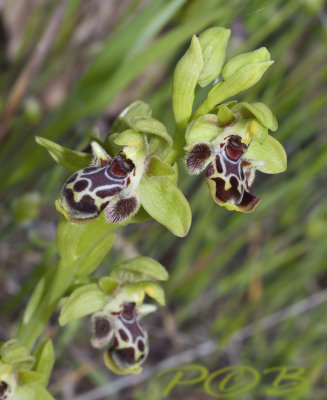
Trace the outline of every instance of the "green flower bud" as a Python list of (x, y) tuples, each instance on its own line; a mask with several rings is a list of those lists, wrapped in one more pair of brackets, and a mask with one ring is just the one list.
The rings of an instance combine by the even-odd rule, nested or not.
[(266, 48), (263, 47), (256, 50), (238, 55), (228, 61), (225, 65), (222, 70), (222, 76), (224, 80), (225, 80), (231, 76), (240, 68), (246, 65), (258, 63), (265, 62), (270, 60), (270, 54)]
[(218, 27), (214, 27), (206, 30), (199, 36), (199, 42), (201, 46), (202, 53), (203, 59), (203, 68), (201, 72), (198, 80), (198, 84), (202, 87), (206, 86), (211, 82), (218, 77), (222, 69), (225, 59), (226, 50), (231, 31), (228, 29)]
[(233, 96), (249, 88), (257, 83), (261, 78), (264, 73), (274, 61), (267, 61), (265, 62), (261, 62), (243, 65), (230, 75), (229, 75), (225, 81), (217, 83), (209, 92), (207, 98), (197, 110), (192, 118), (196, 118), (212, 110), (216, 105)]
[(12, 339), (2, 344), (0, 348), (0, 360), (7, 364), (17, 365), (21, 368), (26, 368), (30, 367), (34, 364), (35, 360), (33, 356), (31, 356), (25, 346), (21, 345), (16, 339)]
[(201, 47), (198, 39), (194, 34), (190, 46), (184, 55), (177, 64), (175, 69), (173, 81), (173, 88), (172, 101), (173, 111), (176, 122), (180, 129), (184, 129), (186, 127), (187, 123), (191, 116), (194, 99), (194, 91), (201, 73), (203, 66), (203, 60)]

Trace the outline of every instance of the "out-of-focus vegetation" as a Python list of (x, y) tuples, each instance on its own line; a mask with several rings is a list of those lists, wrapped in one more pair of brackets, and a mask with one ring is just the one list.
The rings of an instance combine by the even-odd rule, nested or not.
[[(326, 399), (327, 275), (327, 142), (326, 138), (327, 70), (327, 13), (325, 0), (158, 0), (29, 1), (9, 0), (1, 3), (0, 26), (1, 145), (0, 149), (1, 167), (1, 313), (0, 334), (4, 339), (13, 333), (27, 297), (43, 271), (54, 263), (56, 255), (54, 237), (58, 216), (53, 205), (62, 184), (69, 174), (51, 160), (44, 150), (35, 143), (35, 134), (55, 140), (68, 147), (81, 150), (89, 144), (91, 134), (104, 134), (119, 111), (133, 100), (141, 98), (152, 106), (154, 117), (164, 122), (172, 134), (174, 129), (171, 107), (171, 85), (173, 68), (192, 35), (213, 24), (233, 29), (228, 56), (263, 46), (268, 48), (275, 63), (257, 85), (240, 98), (249, 101), (262, 101), (271, 107), (280, 122), (275, 137), (285, 145), (289, 160), (287, 172), (279, 176), (257, 175), (254, 192), (262, 198), (261, 206), (251, 215), (231, 213), (213, 203), (201, 177), (187, 177), (180, 166), (180, 184), (190, 202), (193, 214), (193, 225), (187, 237), (180, 240), (154, 222), (129, 227), (122, 231), (113, 251), (103, 264), (103, 271), (120, 261), (138, 253), (156, 258), (170, 271), (170, 278), (166, 286), (168, 306), (146, 321), (152, 348), (145, 372), (146, 378), (139, 377), (124, 381), (106, 370), (98, 353), (90, 348), (88, 331), (77, 321), (60, 330), (55, 318), (46, 332), (55, 340), (58, 360), (51, 381), (51, 389), (57, 399), (161, 399), (162, 382), (153, 374), (158, 363), (174, 355), (174, 363), (199, 362), (211, 370), (230, 365), (250, 365), (261, 371), (272, 366), (295, 365), (306, 368), (311, 385), (289, 398)], [(170, 399), (207, 399), (200, 386), (183, 386)], [(35, 50), (52, 22), (55, 33), (46, 44), (43, 60), (38, 60)], [(268, 398), (264, 381), (243, 398), (259, 400)], [(216, 341), (216, 350), (199, 358), (195, 349), (208, 340)], [(189, 360), (177, 356), (187, 349), (194, 349)], [(109, 383), (111, 388), (104, 391), (93, 389)], [(16, 81), (20, 83), (18, 95), (12, 96)]]

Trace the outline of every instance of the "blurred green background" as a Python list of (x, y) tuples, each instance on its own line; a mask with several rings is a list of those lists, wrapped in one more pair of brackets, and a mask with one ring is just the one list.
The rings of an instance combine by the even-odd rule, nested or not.
[[(105, 369), (100, 354), (89, 346), (88, 320), (79, 321), (59, 330), (55, 314), (45, 332), (55, 340), (58, 360), (49, 386), (57, 399), (67, 400), (126, 399), (161, 399), (166, 380), (156, 378), (156, 372), (179, 364), (198, 363), (212, 371), (231, 365), (249, 365), (261, 372), (275, 366), (300, 366), (305, 368), (309, 383), (292, 394), (277, 397), (267, 394), (273, 380), (264, 378), (259, 385), (235, 399), (259, 400), (280, 398), (291, 399), (326, 400), (327, 394), (327, 145), (326, 134), (327, 112), (327, 8), (323, 0), (85, 0), (6, 0), (0, 3), (0, 136), (1, 244), (0, 337), (7, 338), (14, 334), (26, 300), (41, 274), (56, 261), (56, 250), (54, 241), (58, 216), (53, 205), (62, 184), (70, 173), (52, 161), (44, 149), (36, 145), (34, 135), (41, 135), (73, 149), (85, 149), (95, 126), (100, 135), (105, 133), (119, 112), (132, 101), (140, 98), (152, 105), (154, 117), (163, 121), (172, 135), (174, 127), (171, 105), (171, 85), (174, 66), (187, 47), (191, 36), (209, 26), (218, 25), (233, 29), (227, 57), (262, 46), (268, 48), (275, 63), (256, 86), (236, 98), (251, 101), (262, 101), (271, 107), (280, 124), (275, 136), (285, 147), (289, 158), (288, 170), (279, 176), (257, 175), (253, 191), (263, 199), (254, 214), (247, 215), (232, 213), (214, 204), (202, 177), (186, 177), (180, 165), (180, 186), (191, 203), (193, 223), (187, 238), (179, 239), (154, 222), (130, 226), (121, 231), (114, 248), (96, 274), (105, 274), (110, 266), (139, 253), (158, 259), (170, 271), (170, 280), (166, 285), (167, 307), (144, 320), (150, 336), (151, 351), (143, 374), (135, 377), (117, 377)], [(174, 388), (168, 399), (199, 400), (211, 398), (200, 384)]]

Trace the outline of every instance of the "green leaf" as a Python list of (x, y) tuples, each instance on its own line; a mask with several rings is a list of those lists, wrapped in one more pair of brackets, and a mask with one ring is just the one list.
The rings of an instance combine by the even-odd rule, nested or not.
[(75, 273), (77, 275), (89, 275), (101, 262), (112, 246), (115, 237), (111, 232), (115, 230), (120, 225), (107, 223), (101, 214), (96, 220), (89, 224), (75, 224), (68, 221), (63, 217), (60, 219), (57, 230), (57, 246), (61, 259), (61, 263), (67, 269), (69, 274)]
[(194, 34), (189, 48), (181, 59), (180, 59), (175, 68), (173, 80), (173, 86), (172, 103), (174, 116), (177, 124), (181, 129), (185, 128), (191, 116), (194, 99), (194, 91), (198, 81), (203, 65), (202, 50), (199, 41)]
[(216, 137), (224, 131), (218, 125), (218, 117), (213, 114), (206, 114), (191, 122), (187, 127), (185, 135), (186, 142), (187, 148), (191, 147), (195, 144), (201, 142), (209, 142), (213, 141)]
[(270, 174), (280, 173), (286, 170), (287, 166), (287, 156), (285, 151), (283, 147), (276, 139), (269, 135), (268, 134), (266, 138), (262, 144), (255, 140), (252, 141), (247, 152), (246, 151), (245, 157), (250, 159), (257, 160), (261, 160), (265, 162), (265, 166), (257, 168), (261, 171)]
[(151, 133), (155, 137), (151, 137), (149, 141), (149, 154), (155, 154), (162, 159), (167, 155), (172, 146), (173, 142), (172, 138), (167, 132), (166, 127), (159, 121), (151, 117), (146, 117), (148, 118), (138, 116), (133, 119), (133, 128), (138, 131), (145, 133)]
[(158, 159), (157, 157), (153, 156), (150, 161), (147, 170), (149, 175), (160, 176), (168, 176), (175, 175), (175, 171), (173, 167), (166, 163)]
[(116, 267), (111, 271), (110, 276), (118, 278), (121, 271), (128, 271), (140, 273), (146, 275), (144, 276), (149, 276), (155, 279), (164, 281), (168, 280), (169, 275), (165, 268), (157, 261), (153, 259), (148, 257), (142, 256), (130, 259)]
[(24, 313), (23, 318), (23, 323), (27, 324), (39, 305), (42, 299), (44, 292), (44, 291), (46, 280), (44, 275), (38, 282), (36, 287), (29, 301)]
[(245, 65), (250, 64), (265, 62), (270, 60), (270, 54), (265, 47), (258, 48), (260, 49), (238, 55), (233, 58), (226, 63), (222, 70), (222, 76), (225, 81), (228, 78), (233, 75), (233, 73), (241, 67)]
[(153, 218), (166, 227), (177, 236), (183, 237), (187, 234), (190, 227), (192, 215), (188, 202), (180, 190), (166, 177), (155, 176), (151, 177), (143, 176), (143, 177), (137, 189), (137, 193), (141, 203), (144, 208)]
[(84, 168), (88, 166), (92, 160), (92, 155), (82, 152), (71, 150), (64, 147), (50, 140), (40, 137), (36, 136), (35, 139), (38, 144), (47, 149), (52, 158), (58, 163), (62, 166), (68, 170), (72, 171), (76, 171)]
[(250, 118), (254, 116), (260, 123), (260, 124), (269, 129), (273, 131), (277, 131), (278, 125), (276, 118), (271, 111), (269, 107), (262, 103), (258, 102), (254, 103), (242, 102), (234, 106), (232, 109), (234, 113), (240, 113), (243, 118)]
[(32, 384), (34, 385), (29, 385), (19, 386), (15, 391), (10, 399), (11, 400), (55, 400), (50, 394), (42, 385), (38, 384)]
[(35, 353), (36, 363), (34, 369), (42, 375), (42, 385), (47, 388), (48, 383), (55, 361), (55, 357), (53, 345), (51, 340), (47, 339), (39, 346)]
[(64, 325), (71, 320), (79, 318), (93, 313), (98, 311), (102, 309), (106, 303), (106, 299), (104, 294), (98, 286), (99, 285), (93, 283), (78, 288), (66, 299), (60, 313), (59, 320), (59, 325)]
[(201, 46), (203, 57), (203, 68), (201, 72), (198, 80), (198, 84), (202, 87), (206, 86), (216, 78), (218, 77), (220, 73), (225, 60), (226, 50), (228, 42), (230, 37), (231, 31), (227, 29), (219, 27), (214, 27), (206, 30), (199, 36), (199, 42)]

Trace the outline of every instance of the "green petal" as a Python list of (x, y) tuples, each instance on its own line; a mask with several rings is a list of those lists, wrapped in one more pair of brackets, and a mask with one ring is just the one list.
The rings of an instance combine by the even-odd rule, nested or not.
[(138, 131), (145, 133), (149, 133), (153, 135), (149, 141), (149, 147), (148, 154), (156, 154), (160, 159), (164, 159), (168, 153), (172, 146), (173, 142), (172, 138), (167, 132), (166, 127), (159, 121), (153, 118), (149, 117), (136, 117), (133, 121), (133, 128)]
[(99, 279), (99, 286), (102, 290), (104, 292), (107, 294), (110, 294), (115, 290), (119, 283), (119, 281), (115, 279), (113, 279), (109, 277), (103, 277)]
[(113, 269), (110, 275), (118, 278), (121, 271), (130, 271), (140, 273), (153, 278), (164, 281), (168, 279), (169, 275), (165, 268), (157, 261), (153, 259), (148, 257), (142, 256), (130, 259), (125, 262), (117, 267)]
[(60, 145), (48, 139), (36, 136), (35, 139), (38, 144), (47, 149), (52, 158), (58, 163), (62, 166), (68, 170), (72, 171), (76, 171), (84, 168), (88, 166), (92, 160), (92, 155), (82, 152), (71, 150)]
[(224, 80), (231, 76), (236, 70), (245, 65), (250, 64), (265, 62), (270, 60), (270, 54), (265, 47), (258, 48), (260, 49), (238, 55), (229, 60), (225, 65), (222, 70), (222, 76)]
[(102, 309), (106, 303), (106, 299), (104, 293), (100, 289), (97, 284), (90, 284), (81, 287), (75, 290), (65, 301), (60, 313), (59, 320), (60, 325), (64, 325), (68, 322), (74, 319), (82, 317), (93, 313), (98, 311)]
[(42, 375), (42, 384), (46, 387), (48, 383), (51, 373), (55, 360), (54, 348), (53, 347), (52, 340), (48, 339), (42, 343), (42, 345), (36, 350), (35, 355), (36, 361), (35, 370)]
[(223, 132), (222, 128), (218, 127), (218, 117), (213, 114), (206, 114), (191, 122), (187, 127), (185, 135), (186, 143), (186, 148), (190, 148), (195, 144), (201, 142), (210, 142), (217, 138), (219, 134)]
[(121, 146), (136, 147), (136, 148), (143, 147), (145, 142), (144, 141), (144, 137), (138, 132), (132, 129), (127, 129), (119, 134), (117, 138), (114, 142), (116, 144)]
[(194, 91), (198, 81), (203, 65), (202, 50), (199, 41), (196, 36), (193, 36), (190, 46), (184, 55), (177, 64), (174, 72), (172, 102), (175, 119), (178, 126), (182, 129), (186, 128), (187, 123), (191, 116), (194, 99)]
[(157, 301), (160, 305), (164, 306), (165, 304), (165, 297), (164, 292), (160, 285), (156, 282), (150, 281), (144, 281), (140, 282), (132, 283), (127, 283), (124, 287), (124, 289), (128, 292), (129, 290), (132, 294), (133, 292), (137, 293), (140, 292), (145, 293), (150, 297)]
[(218, 107), (218, 112), (217, 117), (218, 115), (218, 120), (219, 126), (225, 126), (231, 124), (235, 119), (235, 117), (233, 113), (230, 109), (226, 104), (223, 104)]
[(147, 117), (151, 117), (152, 111), (149, 105), (141, 100), (137, 100), (124, 109), (119, 115), (112, 125), (108, 136), (115, 132), (121, 132), (126, 129), (133, 128), (133, 122), (134, 118), (140, 116), (145, 118)]
[(177, 236), (183, 237), (187, 234), (190, 227), (192, 215), (188, 202), (180, 190), (166, 177), (155, 176), (151, 177), (143, 176), (138, 188), (137, 189), (137, 193), (141, 203), (144, 208), (153, 218), (166, 227)]
[(225, 60), (226, 49), (231, 32), (229, 29), (222, 28), (218, 27), (214, 27), (206, 30), (199, 36), (199, 40), (201, 47), (203, 55), (203, 68), (201, 72), (198, 80), (198, 84), (202, 87), (206, 86), (216, 78), (218, 77), (220, 73)]
[(271, 111), (269, 107), (264, 104), (259, 102), (255, 103), (241, 102), (234, 106), (232, 109), (234, 113), (240, 113), (243, 118), (250, 118), (253, 116), (259, 121), (261, 125), (273, 131), (277, 131), (278, 125), (276, 118)]
[(250, 145), (248, 150), (245, 155), (246, 158), (257, 160), (261, 160), (265, 162), (265, 166), (258, 168), (260, 171), (271, 174), (279, 173), (285, 171), (287, 167), (287, 156), (285, 151), (283, 147), (276, 139), (269, 135), (268, 135), (262, 145), (257, 141), (253, 140)]

